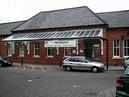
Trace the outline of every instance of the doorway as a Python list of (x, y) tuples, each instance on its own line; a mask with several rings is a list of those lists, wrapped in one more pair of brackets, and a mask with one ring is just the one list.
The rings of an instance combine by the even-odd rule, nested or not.
[(101, 44), (100, 39), (85, 39), (84, 42), (85, 40), (84, 44), (85, 42), (85, 56), (88, 58), (93, 59), (91, 60), (101, 61)]
[(100, 59), (100, 44), (94, 44), (93, 46), (92, 55), (93, 59), (94, 59), (99, 61)]

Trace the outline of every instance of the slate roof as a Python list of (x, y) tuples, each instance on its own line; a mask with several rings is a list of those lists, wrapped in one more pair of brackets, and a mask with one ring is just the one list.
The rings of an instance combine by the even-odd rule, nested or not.
[(4, 23), (0, 24), (0, 35), (11, 35), (12, 34), (11, 30), (16, 27), (20, 25), (26, 21), (20, 21), (16, 22)]
[(111, 28), (124, 27), (129, 27), (129, 10), (124, 10), (126, 11), (121, 11), (109, 12), (97, 13), (98, 16), (106, 22), (107, 22), (107, 23), (110, 29)]
[(33, 17), (31, 18), (26, 22), (22, 25), (13, 30), (13, 31), (24, 30), (41, 29), (50, 28), (67, 27), (79, 26), (90, 25), (102, 25), (106, 23), (101, 19), (93, 12), (87, 7), (85, 6), (81, 7), (71, 8), (66, 9), (51, 11), (41, 12)]

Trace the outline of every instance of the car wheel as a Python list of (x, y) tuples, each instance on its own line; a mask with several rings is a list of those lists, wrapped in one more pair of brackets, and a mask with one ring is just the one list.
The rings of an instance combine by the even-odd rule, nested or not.
[(68, 65), (66, 68), (66, 71), (70, 71), (71, 69), (70, 65), (69, 67)]
[(98, 68), (97, 67), (93, 67), (92, 70), (92, 72), (96, 72), (94, 73), (98, 72)]
[(0, 67), (2, 67), (2, 63), (0, 63)]

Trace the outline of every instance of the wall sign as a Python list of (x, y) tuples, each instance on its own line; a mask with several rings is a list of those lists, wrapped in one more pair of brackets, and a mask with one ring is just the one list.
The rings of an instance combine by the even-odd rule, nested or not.
[(78, 40), (48, 40), (50, 41), (45, 41), (45, 47), (76, 47), (77, 41)]

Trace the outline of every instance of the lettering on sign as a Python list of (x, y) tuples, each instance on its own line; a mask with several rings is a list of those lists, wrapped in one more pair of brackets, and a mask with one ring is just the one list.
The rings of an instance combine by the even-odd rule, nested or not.
[(45, 41), (45, 47), (76, 47), (77, 42), (75, 41), (77, 40), (52, 40), (50, 41)]

